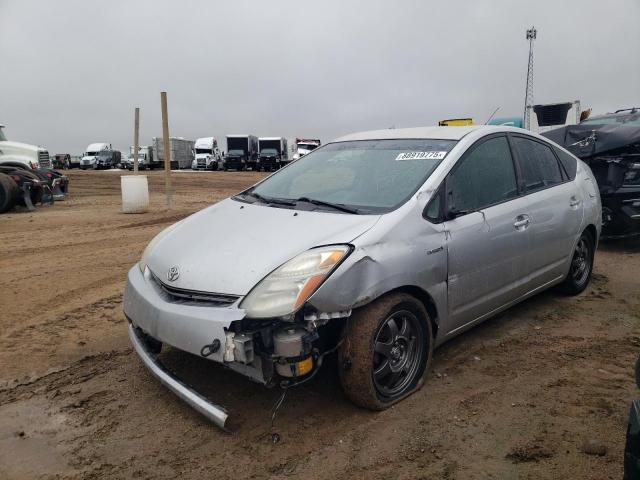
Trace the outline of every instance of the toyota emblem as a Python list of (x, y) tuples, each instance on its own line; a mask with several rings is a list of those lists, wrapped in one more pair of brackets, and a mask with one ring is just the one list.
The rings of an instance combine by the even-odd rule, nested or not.
[(171, 266), (167, 273), (167, 277), (168, 281), (173, 282), (178, 279), (180, 274), (179, 270), (177, 266)]

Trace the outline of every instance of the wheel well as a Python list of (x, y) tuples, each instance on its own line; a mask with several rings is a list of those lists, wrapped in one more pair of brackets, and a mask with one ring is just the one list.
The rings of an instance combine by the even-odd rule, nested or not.
[(425, 291), (421, 288), (416, 286), (403, 286), (386, 293), (392, 293), (399, 292), (406, 293), (415, 297), (423, 304), (428, 313), (432, 328), (432, 334), (435, 339), (438, 331), (439, 325), (438, 326), (439, 319), (436, 305), (432, 297)]
[[(596, 228), (593, 224), (589, 224), (585, 229), (584, 231), (589, 233), (591, 236), (594, 243), (595, 244), (597, 244), (597, 232)], [(596, 246), (598, 245), (594, 245), (594, 249)]]

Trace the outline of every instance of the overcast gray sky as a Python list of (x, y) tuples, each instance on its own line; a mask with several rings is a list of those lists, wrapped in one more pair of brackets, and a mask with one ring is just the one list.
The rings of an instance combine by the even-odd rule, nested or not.
[(274, 0), (270, 1), (0, 0), (0, 118), (10, 139), (43, 145), (53, 152), (81, 153), (90, 142), (106, 141), (123, 150), (132, 143), (134, 106), (141, 106), (141, 144), (161, 135), (160, 90), (168, 91), (171, 135), (193, 138), (213, 135), (223, 140), (225, 133), (320, 137), (323, 142), (349, 132), (379, 128), (430, 125), (445, 117), (470, 116), (482, 122), (500, 105), (499, 116), (522, 115), (528, 48), (524, 31), (534, 23), (539, 32), (535, 48), (535, 103), (577, 100), (599, 112), (640, 105), (640, 0), (436, 1), (334, 1)]

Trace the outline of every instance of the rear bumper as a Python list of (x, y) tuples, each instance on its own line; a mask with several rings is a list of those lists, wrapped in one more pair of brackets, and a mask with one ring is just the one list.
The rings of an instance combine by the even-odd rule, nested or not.
[(158, 359), (156, 355), (150, 352), (145, 343), (131, 323), (128, 327), (131, 341), (136, 352), (145, 365), (154, 376), (164, 385), (186, 403), (215, 424), (224, 429), (228, 416), (224, 408), (214, 404), (183, 383), (176, 377), (171, 374)]

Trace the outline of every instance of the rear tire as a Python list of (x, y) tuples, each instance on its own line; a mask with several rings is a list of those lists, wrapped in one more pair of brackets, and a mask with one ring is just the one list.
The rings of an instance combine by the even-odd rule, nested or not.
[(572, 256), (571, 265), (567, 276), (562, 283), (558, 285), (558, 290), (567, 295), (576, 295), (584, 291), (588, 285), (592, 275), (595, 245), (595, 241), (592, 236), (588, 231), (584, 231), (577, 243)]
[(339, 350), (339, 373), (343, 390), (352, 402), (362, 407), (373, 410), (383, 410), (421, 388), (431, 363), (433, 347), (433, 339), (430, 318), (422, 303), (408, 294), (391, 294), (376, 300), (370, 304), (355, 311), (347, 322), (344, 340)]
[(19, 193), (19, 189), (16, 183), (12, 178), (5, 174), (0, 174), (0, 213), (6, 212), (12, 209), (15, 204), (15, 200)]

